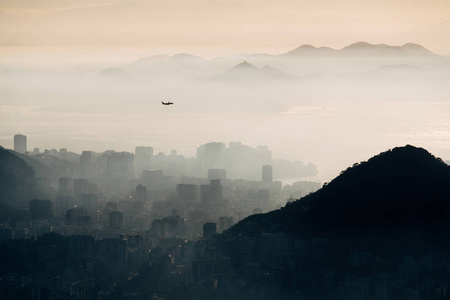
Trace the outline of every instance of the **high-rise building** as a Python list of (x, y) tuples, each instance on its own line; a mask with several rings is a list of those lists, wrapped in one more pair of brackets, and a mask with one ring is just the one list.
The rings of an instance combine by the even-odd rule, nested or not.
[(142, 174), (142, 182), (150, 189), (158, 189), (159, 186), (160, 188), (161, 182), (162, 182), (164, 177), (163, 175), (163, 171), (161, 170), (144, 170)]
[(198, 198), (198, 186), (193, 184), (178, 184), (177, 187), (177, 197), (182, 200), (186, 203), (196, 203)]
[(94, 194), (81, 194), (77, 197), (76, 202), (77, 206), (86, 208), (86, 209), (91, 211), (97, 209), (97, 196)]
[(146, 202), (147, 200), (147, 187), (140, 184), (139, 183), (136, 187), (136, 200), (140, 202)]
[(121, 152), (119, 153), (110, 153), (107, 157), (107, 171), (109, 176), (119, 176), (132, 178), (135, 177), (134, 170), (134, 154), (126, 152)]
[(89, 190), (89, 183), (87, 179), (75, 179), (74, 182), (74, 197), (76, 197), (83, 194), (88, 194)]
[(86, 208), (82, 207), (74, 207), (74, 208), (67, 210), (65, 216), (65, 225), (77, 225), (82, 223), (82, 218), (88, 216)]
[(123, 213), (118, 211), (113, 211), (108, 214), (108, 221), (109, 227), (112, 229), (119, 229), (122, 227), (123, 223)]
[(216, 179), (214, 180), (210, 180), (210, 194), (212, 202), (221, 202), (223, 198), (223, 187), (222, 187), (220, 179)]
[(121, 274), (126, 266), (126, 240), (107, 238), (109, 239), (103, 239), (98, 242), (99, 250), (99, 254), (104, 257), (107, 258), (110, 264), (109, 269), (114, 275)]
[(202, 203), (205, 204), (210, 203), (210, 187), (209, 183), (208, 185), (205, 184), (200, 186), (200, 198)]
[(151, 163), (153, 155), (153, 151), (154, 151), (152, 147), (139, 146), (135, 148), (135, 165), (138, 178), (141, 178), (143, 170), (146, 170), (151, 168)]
[(58, 195), (61, 196), (72, 196), (74, 192), (74, 183), (73, 179), (69, 178), (59, 178), (59, 184)]
[(233, 224), (233, 218), (230, 216), (219, 217), (219, 228), (220, 232), (224, 232), (222, 231), (229, 229)]
[(223, 156), (226, 151), (226, 145), (223, 143), (212, 142), (212, 143), (205, 144), (199, 147), (197, 150), (196, 160), (199, 165), (199, 170), (202, 175), (206, 173), (208, 169), (213, 168), (219, 168), (223, 163)]
[(59, 195), (55, 198), (55, 210), (57, 214), (60, 214), (65, 212), (74, 207), (74, 201), (72, 197), (71, 196)]
[(44, 200), (34, 199), (29, 202), (29, 207), (30, 217), (31, 219), (48, 218), (52, 216), (52, 202), (49, 200)]
[(92, 161), (92, 151), (82, 151), (82, 153), (80, 157), (80, 167), (87, 169), (91, 167)]
[(273, 180), (273, 169), (271, 165), (266, 165), (262, 166), (262, 181), (267, 182), (272, 182)]
[(14, 137), (14, 151), (24, 154), (27, 150), (27, 137), (24, 135), (20, 134), (16, 134)]
[(223, 197), (223, 187), (221, 184), (219, 179), (215, 179), (217, 180), (210, 180), (210, 184), (208, 185), (201, 185), (200, 188), (200, 194), (201, 202), (205, 205), (210, 205), (215, 203), (219, 203), (222, 201)]
[(221, 180), (227, 180), (226, 169), (209, 169), (207, 175), (208, 180), (214, 180), (218, 179)]
[(85, 235), (72, 235), (67, 237), (68, 239), (68, 250), (69, 254), (75, 254), (77, 255), (91, 253), (93, 252), (95, 241), (93, 236)]
[(210, 238), (217, 232), (216, 229), (216, 223), (208, 222), (210, 223), (205, 223), (203, 226), (203, 236), (205, 239)]
[(63, 159), (67, 159), (67, 156), (68, 152), (66, 148), (63, 148), (59, 149), (59, 158)]

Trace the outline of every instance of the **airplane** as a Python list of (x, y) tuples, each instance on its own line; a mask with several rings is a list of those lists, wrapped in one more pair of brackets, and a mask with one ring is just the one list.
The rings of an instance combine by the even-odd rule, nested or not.
[(163, 105), (172, 105), (175, 103), (168, 101), (169, 102), (165, 102), (161, 101)]

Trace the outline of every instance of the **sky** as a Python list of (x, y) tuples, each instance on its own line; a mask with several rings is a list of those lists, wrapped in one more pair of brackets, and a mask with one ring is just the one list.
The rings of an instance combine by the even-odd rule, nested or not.
[[(332, 47), (338, 49), (359, 41), (377, 44), (401, 45), (410, 42), (420, 44), (439, 55), (450, 55), (450, 0), (282, 0), (129, 0), (0, 0), (0, 72), (9, 68), (57, 70), (61, 72), (89, 70), (88, 77), (104, 68), (134, 62), (143, 57), (160, 54), (189, 53), (207, 58), (244, 53), (259, 53), (278, 54), (287, 52), (303, 44)], [(230, 115), (226, 113), (188, 113), (188, 96), (194, 100), (200, 96), (187, 83), (179, 89), (178, 101), (173, 114), (169, 114), (160, 107), (159, 100), (172, 89), (163, 90), (157, 85), (144, 84), (142, 89), (133, 94), (119, 86), (96, 91), (88, 81), (55, 83), (44, 76), (41, 81), (29, 78), (25, 86), (23, 78), (4, 75), (0, 87), (0, 145), (12, 148), (12, 134), (20, 132), (29, 136), (30, 147), (57, 148), (67, 147), (76, 152), (89, 148), (98, 151), (110, 149), (132, 151), (139, 143), (155, 146), (157, 152), (177, 148), (181, 154), (192, 156), (200, 144), (212, 141), (220, 131), (224, 134), (217, 141), (240, 141), (251, 146), (266, 144), (273, 151), (274, 157), (310, 161), (319, 165), (319, 171), (326, 174), (322, 179), (328, 180), (350, 165), (393, 147), (409, 143), (426, 148), (445, 159), (450, 159), (450, 107), (447, 94), (434, 96), (433, 103), (413, 101), (405, 94), (394, 95), (402, 101), (396, 102), (381, 91), (377, 92), (384, 104), (354, 103), (345, 98), (347, 86), (334, 88), (342, 93), (339, 99), (326, 98), (312, 87), (300, 92), (301, 96), (285, 95), (294, 105), (272, 114), (248, 113)], [(88, 107), (97, 97), (106, 103), (117, 102), (120, 112), (105, 113), (102, 106), (90, 112), (77, 111), (81, 107)], [(122, 110), (125, 101), (136, 101), (138, 113), (126, 113)], [(154, 107), (147, 104), (153, 92), (156, 96)], [(422, 92), (427, 95), (437, 89), (425, 87)], [(64, 113), (47, 110), (66, 106)], [(202, 135), (190, 136), (187, 132), (198, 132), (199, 127)], [(132, 139), (125, 147), (122, 143), (126, 137)], [(160, 120), (156, 128), (152, 120)], [(309, 97), (317, 102), (306, 103)], [(211, 97), (205, 91), (205, 101)]]
[(16, 52), (20, 54), (39, 51), (79, 54), (86, 60), (85, 47), (98, 52), (114, 49), (127, 49), (139, 55), (141, 51), (161, 53), (189, 52), (210, 57), (240, 52), (257, 52), (276, 53), (285, 52), (302, 44), (340, 48), (361, 40), (373, 43), (400, 44), (410, 42), (418, 43), (441, 55), (450, 55), (450, 1), (446, 0), (284, 0), (189, 0), (146, 1), (104, 0), (13, 0), (0, 0), (0, 54), (13, 59)]

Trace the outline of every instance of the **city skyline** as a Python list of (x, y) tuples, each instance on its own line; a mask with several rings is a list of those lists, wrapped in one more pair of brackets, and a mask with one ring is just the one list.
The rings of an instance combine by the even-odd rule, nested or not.
[(220, 300), (325, 299), (348, 300), (450, 300), (450, 41), (450, 0), (157, 0), (0, 0), (0, 298), (7, 300)]

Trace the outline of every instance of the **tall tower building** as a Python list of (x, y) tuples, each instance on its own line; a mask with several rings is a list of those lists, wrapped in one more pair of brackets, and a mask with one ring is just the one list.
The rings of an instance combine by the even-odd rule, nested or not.
[(208, 222), (203, 225), (203, 236), (205, 239), (209, 239), (210, 238), (215, 234), (217, 233), (216, 227), (216, 223)]
[(180, 199), (185, 201), (185, 202), (190, 204), (198, 202), (197, 200), (198, 198), (198, 186), (193, 184), (178, 184), (177, 187), (177, 197)]
[(78, 197), (80, 195), (84, 194), (88, 194), (89, 190), (89, 183), (87, 179), (75, 179), (74, 182), (74, 197)]
[(140, 178), (143, 176), (143, 170), (151, 169), (151, 163), (153, 155), (153, 147), (148, 147), (140, 146), (135, 148), (135, 161), (134, 161), (137, 174), (137, 177)]
[(139, 183), (136, 187), (136, 200), (142, 202), (146, 202), (147, 200), (147, 187), (140, 184)]
[(80, 166), (84, 168), (89, 168), (92, 163), (92, 151), (82, 151), (82, 153), (80, 157)]
[(108, 220), (109, 228), (114, 229), (121, 229), (123, 225), (123, 213), (118, 211), (113, 211), (108, 214)]
[(210, 180), (210, 196), (213, 203), (218, 203), (222, 201), (223, 197), (223, 187), (221, 184), (220, 179), (215, 179), (217, 180)]
[(217, 179), (222, 180), (226, 180), (227, 178), (226, 173), (226, 169), (209, 169), (207, 175), (208, 180), (213, 180)]
[(272, 182), (273, 180), (273, 169), (271, 165), (266, 165), (262, 166), (262, 181), (267, 182)]
[(110, 153), (107, 157), (107, 170), (109, 176), (119, 176), (133, 178), (135, 177), (134, 168), (134, 154), (126, 152), (117, 152), (119, 153), (113, 152), (115, 153)]
[(27, 137), (24, 135), (20, 134), (16, 134), (14, 137), (14, 151), (24, 154), (27, 150)]

